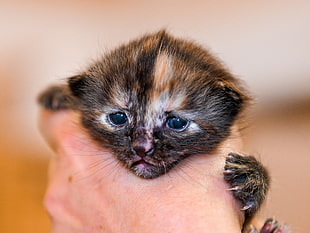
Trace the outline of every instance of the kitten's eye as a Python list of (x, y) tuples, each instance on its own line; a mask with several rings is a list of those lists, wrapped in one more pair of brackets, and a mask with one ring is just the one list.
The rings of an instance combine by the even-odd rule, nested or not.
[(168, 118), (166, 125), (169, 128), (176, 130), (181, 130), (185, 129), (188, 125), (188, 121), (180, 118), (174, 117), (170, 117), (172, 118)]
[(108, 116), (110, 121), (115, 125), (120, 126), (127, 124), (128, 124), (128, 119), (125, 113), (121, 112), (116, 112), (118, 113), (113, 113)]

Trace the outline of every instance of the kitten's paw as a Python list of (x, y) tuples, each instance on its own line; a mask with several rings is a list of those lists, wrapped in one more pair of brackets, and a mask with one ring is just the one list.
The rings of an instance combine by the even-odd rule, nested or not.
[(238, 154), (234, 153), (230, 153), (227, 157), (225, 166), (224, 177), (225, 180), (230, 183), (231, 187), (229, 190), (233, 193), (234, 197), (241, 201), (242, 205), (242, 208), (245, 212), (246, 221), (250, 217), (258, 210), (262, 202), (265, 198), (268, 188), (269, 184), (269, 180), (267, 172), (263, 166), (252, 156), (242, 156)]
[(74, 99), (67, 88), (64, 86), (51, 86), (39, 95), (38, 101), (41, 106), (47, 109), (54, 110), (67, 109), (71, 109), (74, 104)]
[(289, 229), (284, 225), (279, 225), (277, 221), (273, 219), (267, 219), (264, 224), (263, 227), (259, 230), (258, 230), (254, 227), (252, 227), (248, 230), (247, 230), (242, 233), (289, 233)]

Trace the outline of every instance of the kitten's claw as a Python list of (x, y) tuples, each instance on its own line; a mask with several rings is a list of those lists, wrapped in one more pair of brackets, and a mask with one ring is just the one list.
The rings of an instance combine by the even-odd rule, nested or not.
[(225, 166), (224, 175), (224, 179), (229, 182), (231, 186), (228, 190), (232, 191), (233, 195), (240, 201), (243, 207), (242, 209), (245, 213), (246, 223), (252, 215), (257, 211), (265, 197), (268, 187), (269, 183), (269, 179), (266, 171), (262, 165), (252, 156), (242, 156), (238, 154), (234, 153), (230, 153), (227, 157)]
[(235, 191), (240, 190), (243, 188), (240, 186), (236, 186), (232, 187), (228, 189), (225, 190), (231, 191)]
[(244, 207), (240, 209), (243, 211), (245, 211), (251, 208), (253, 208), (253, 206), (251, 205), (246, 205), (248, 206), (244, 206)]
[(233, 172), (232, 170), (226, 170), (225, 169), (224, 174), (228, 174), (227, 175), (234, 173)]
[(242, 233), (289, 233), (289, 229), (285, 226), (283, 225), (279, 225), (277, 221), (274, 219), (267, 219), (264, 224), (262, 228), (259, 230), (258, 231), (255, 227), (251, 226), (250, 229)]

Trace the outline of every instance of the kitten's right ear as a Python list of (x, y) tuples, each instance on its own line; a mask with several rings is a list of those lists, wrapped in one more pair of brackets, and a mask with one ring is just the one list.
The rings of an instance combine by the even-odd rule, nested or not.
[(79, 97), (85, 93), (85, 88), (87, 85), (87, 76), (81, 75), (75, 75), (77, 76), (73, 76), (69, 78), (68, 79), (68, 84), (69, 88), (74, 96)]

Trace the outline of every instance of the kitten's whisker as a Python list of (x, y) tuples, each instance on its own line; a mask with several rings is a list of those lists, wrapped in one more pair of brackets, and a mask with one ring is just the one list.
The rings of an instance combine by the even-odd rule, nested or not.
[(176, 171), (179, 176), (188, 183), (191, 184), (192, 184), (192, 182), (188, 180), (188, 176), (187, 175), (183, 170), (182, 168), (178, 168), (180, 169), (176, 169), (178, 170)]
[(102, 169), (106, 169), (104, 168), (108, 166), (113, 164), (115, 165), (111, 167), (111, 168), (106, 171), (104, 175), (101, 175), (96, 183), (95, 185), (94, 183), (94, 187), (99, 186), (101, 186), (102, 182), (109, 177), (113, 175), (114, 177), (117, 177), (117, 174), (115, 175), (114, 176), (113, 173), (117, 173), (119, 171), (119, 166), (121, 165), (119, 161), (115, 160), (114, 162), (116, 163), (110, 163), (104, 167), (100, 167), (97, 171), (98, 172)]
[(120, 166), (122, 166), (123, 167), (121, 163), (117, 160), (116, 159), (114, 165), (113, 169), (109, 169), (111, 170), (107, 173), (107, 176), (112, 176), (112, 174), (118, 172), (119, 170), (120, 168), (121, 170)]
[(87, 168), (91, 168), (91, 169), (96, 167), (105, 163), (112, 158), (106, 158), (108, 159), (93, 162), (89, 165), (88, 166)]
[[(206, 186), (202, 183), (197, 180), (197, 178), (195, 178), (195, 177), (191, 175), (187, 172), (180, 166), (178, 169), (188, 178), (189, 178), (190, 181), (195, 181), (193, 182), (200, 186), (204, 188), (206, 188)], [(186, 166), (191, 168), (192, 171), (194, 168), (192, 166), (188, 165)], [(193, 183), (191, 182), (190, 182), (191, 184)], [(188, 180), (187, 181), (188, 183)]]
[(77, 180), (81, 181), (87, 179), (88, 179), (94, 176), (100, 171), (105, 169), (114, 163), (115, 163), (116, 160), (115, 160), (111, 158), (108, 159), (96, 161), (92, 163), (87, 167), (90, 171), (93, 170), (92, 172), (88, 172), (87, 175), (83, 174), (80, 173), (84, 171), (76, 172), (76, 177), (80, 176), (78, 175), (79, 173), (81, 177), (77, 179)]

